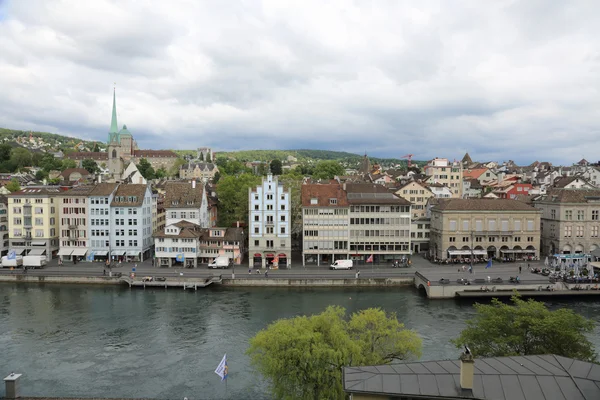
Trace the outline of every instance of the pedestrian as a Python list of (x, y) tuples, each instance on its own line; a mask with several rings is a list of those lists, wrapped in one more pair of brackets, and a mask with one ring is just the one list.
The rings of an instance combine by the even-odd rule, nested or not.
[(103, 271), (103, 276), (107, 275), (106, 274), (106, 268), (104, 268)]
[(252, 269), (250, 266), (248, 271), (249, 273), (250, 275), (252, 270)]
[(265, 273), (265, 278), (268, 278), (268, 270), (266, 270)]
[(466, 270), (466, 266), (464, 264), (462, 267), (463, 272), (467, 271)]
[(518, 269), (519, 270), (519, 274), (521, 274), (522, 270), (522, 266), (520, 263)]
[(361, 277), (360, 276), (360, 270), (358, 270), (357, 273), (357, 278)]
[(468, 269), (470, 274), (474, 273), (473, 272), (473, 270), (472, 266), (468, 266), (470, 267)]

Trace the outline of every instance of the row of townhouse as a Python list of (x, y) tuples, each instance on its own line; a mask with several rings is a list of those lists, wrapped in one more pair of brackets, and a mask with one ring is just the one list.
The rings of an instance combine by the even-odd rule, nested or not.
[(152, 255), (152, 193), (148, 185), (134, 184), (100, 183), (67, 189), (55, 186), (29, 187), (8, 195), (8, 219), (9, 247), (18, 255), (34, 255), (45, 256), (48, 261), (58, 256), (63, 260), (81, 261), (104, 261), (111, 257), (116, 260), (142, 261)]

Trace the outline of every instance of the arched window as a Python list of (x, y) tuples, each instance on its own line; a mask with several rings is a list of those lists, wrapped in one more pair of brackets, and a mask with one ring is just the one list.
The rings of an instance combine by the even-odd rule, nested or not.
[(112, 154), (112, 158), (117, 158), (117, 153), (115, 149), (113, 149)]

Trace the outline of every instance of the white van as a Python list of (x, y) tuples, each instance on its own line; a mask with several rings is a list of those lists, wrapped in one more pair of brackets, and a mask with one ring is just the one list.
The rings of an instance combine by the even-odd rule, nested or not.
[(23, 257), (21, 256), (17, 256), (13, 259), (9, 259), (8, 256), (3, 256), (2, 259), (2, 267), (21, 267), (23, 264)]
[(220, 257), (216, 257), (214, 261), (207, 266), (210, 268), (224, 268), (224, 269), (229, 267), (229, 258), (225, 256), (218, 256)]
[(25, 267), (38, 268), (43, 268), (46, 266), (47, 262), (46, 257), (44, 256), (33, 255), (33, 256), (28, 255), (23, 257), (23, 264)]
[(344, 269), (349, 270), (353, 268), (353, 260), (336, 260), (330, 267), (331, 270)]

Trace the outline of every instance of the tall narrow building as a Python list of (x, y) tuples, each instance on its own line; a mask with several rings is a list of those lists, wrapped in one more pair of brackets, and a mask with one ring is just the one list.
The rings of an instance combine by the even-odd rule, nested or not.
[(276, 266), (282, 268), (288, 268), (291, 264), (290, 191), (285, 189), (283, 185), (272, 174), (268, 174), (259, 186), (249, 189), (249, 265), (264, 268), (268, 266)]

